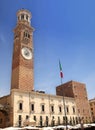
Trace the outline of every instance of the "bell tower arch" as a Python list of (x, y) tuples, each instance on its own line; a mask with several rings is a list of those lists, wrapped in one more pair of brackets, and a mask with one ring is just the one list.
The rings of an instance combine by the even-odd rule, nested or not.
[(33, 56), (33, 32), (34, 30), (32, 26), (31, 25), (31, 19), (32, 15), (31, 14), (28, 10), (22, 9), (17, 12), (17, 24), (14, 30), (14, 46), (13, 51), (12, 68), (12, 72), (11, 85), (11, 89), (21, 89), (19, 90), (29, 91), (34, 90), (34, 77), (33, 73), (34, 69), (33, 62), (34, 57)]

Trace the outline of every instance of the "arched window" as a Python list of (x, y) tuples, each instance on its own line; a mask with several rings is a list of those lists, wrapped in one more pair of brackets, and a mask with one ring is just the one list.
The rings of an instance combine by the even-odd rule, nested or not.
[(34, 111), (34, 103), (32, 103), (31, 106), (31, 111)]
[(18, 119), (19, 127), (21, 127), (22, 117), (21, 115), (18, 115)]
[(30, 38), (30, 35), (28, 31), (25, 31), (24, 34), (25, 39), (26, 38)]
[(23, 108), (23, 103), (19, 103), (19, 110), (22, 110)]
[(22, 111), (23, 109), (23, 102), (24, 101), (20, 100), (18, 102), (18, 110)]
[(21, 20), (24, 20), (24, 14), (21, 15)]
[(40, 125), (42, 128), (43, 124), (43, 119), (41, 115), (40, 117)]
[(60, 117), (58, 115), (58, 125), (60, 125)]
[(26, 16), (26, 20), (28, 21), (28, 17), (29, 18), (27, 14)]
[(62, 111), (62, 107), (60, 105), (59, 107), (59, 113), (63, 112)]
[(48, 123), (49, 120), (47, 115), (46, 118), (46, 126), (48, 126), (49, 121)]

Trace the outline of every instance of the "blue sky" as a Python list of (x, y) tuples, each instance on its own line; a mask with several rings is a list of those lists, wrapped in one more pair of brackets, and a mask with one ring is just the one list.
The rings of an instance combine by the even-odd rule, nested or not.
[(59, 66), (59, 58), (62, 65), (64, 75), (63, 82), (64, 83), (72, 80), (80, 82), (85, 83), (87, 88), (88, 96), (90, 99), (95, 97), (95, 61), (95, 1), (93, 0), (36, 0), (1, 0), (0, 3), (0, 60), (0, 96), (6, 95), (10, 92), (11, 80), (12, 53), (13, 49), (13, 30), (16, 25), (16, 13), (19, 9), (24, 8), (29, 10), (32, 14), (31, 24), (35, 29), (33, 38), (34, 46), (34, 71), (35, 81), (34, 85), (36, 90), (43, 90), (47, 93), (55, 94), (55, 89), (57, 85), (60, 85)]

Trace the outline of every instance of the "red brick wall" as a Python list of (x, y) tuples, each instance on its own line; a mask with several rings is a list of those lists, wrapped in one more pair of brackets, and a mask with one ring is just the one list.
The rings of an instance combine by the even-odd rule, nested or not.
[(85, 120), (89, 121), (91, 118), (90, 108), (88, 98), (85, 84), (73, 81), (69, 81), (71, 82), (68, 82), (64, 84), (63, 84), (60, 86), (56, 87), (56, 93), (57, 95), (61, 95), (61, 97), (63, 92), (64, 94), (64, 96), (70, 97), (74, 97), (75, 99), (77, 108), (78, 116), (84, 117), (85, 119)]
[[(33, 54), (33, 37), (32, 39), (33, 28), (26, 22), (27, 23), (22, 22), (24, 23), (19, 22), (21, 23), (18, 22), (16, 28), (14, 30), (14, 44), (13, 55), (12, 70), (12, 76), (11, 85), (11, 89), (16, 89), (14, 88), (29, 91), (34, 90), (34, 73), (33, 75), (34, 71), (33, 73), (34, 68), (33, 63), (33, 56), (31, 60), (28, 60), (24, 59), (22, 55), (21, 56), (21, 51), (22, 47), (27, 47), (31, 49)], [(28, 38), (26, 44), (25, 41), (24, 33), (26, 29), (30, 35), (30, 36), (29, 40)], [(19, 37), (15, 38), (15, 36), (16, 35)]]

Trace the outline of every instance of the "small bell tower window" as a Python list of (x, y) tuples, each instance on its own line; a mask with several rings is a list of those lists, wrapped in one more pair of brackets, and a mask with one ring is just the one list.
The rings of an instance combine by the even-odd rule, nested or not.
[(24, 32), (24, 37), (26, 38), (30, 38), (30, 34), (28, 32)]
[(21, 20), (24, 20), (24, 14), (21, 15)]
[(28, 17), (29, 18), (27, 14), (26, 16), (26, 20), (28, 21)]

